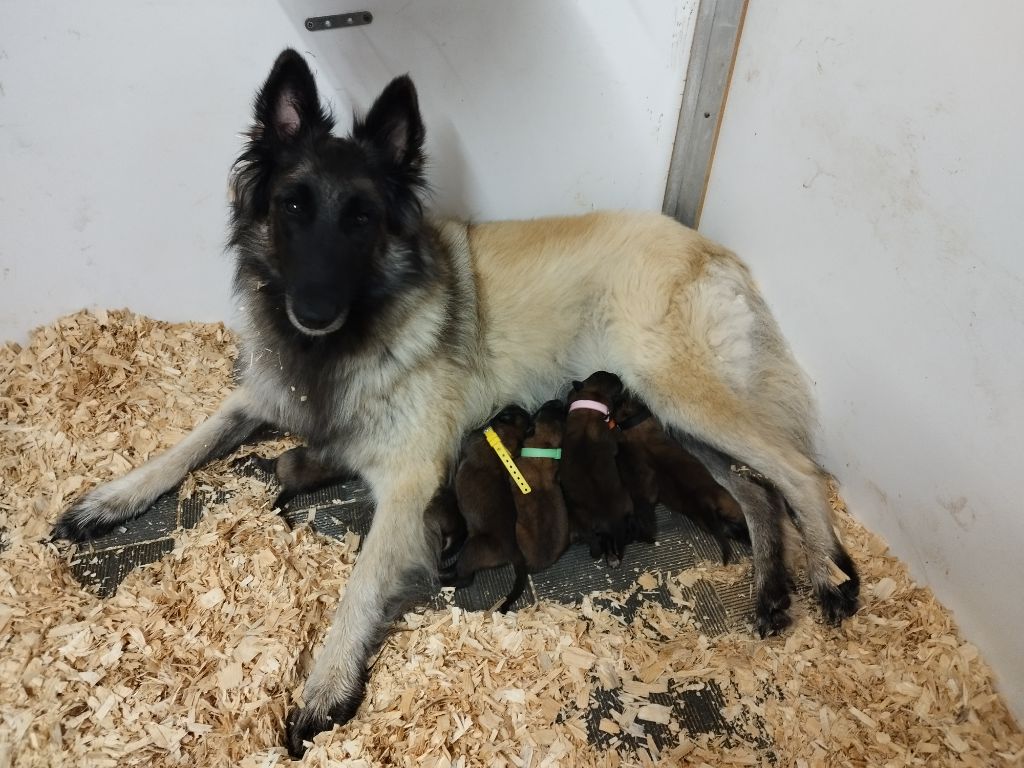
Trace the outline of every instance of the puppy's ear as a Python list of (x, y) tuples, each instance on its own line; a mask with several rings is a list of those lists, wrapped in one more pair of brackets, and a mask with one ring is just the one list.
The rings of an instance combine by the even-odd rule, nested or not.
[(571, 382), (572, 386), (575, 391), (581, 391), (584, 385), (581, 381), (574, 380)]
[(425, 130), (419, 109), (416, 89), (408, 75), (403, 75), (392, 80), (377, 99), (364, 119), (356, 122), (353, 132), (355, 138), (369, 142), (392, 164), (417, 170), (422, 167)]
[(287, 145), (305, 132), (329, 132), (333, 123), (322, 107), (313, 75), (304, 58), (293, 49), (287, 49), (279, 55), (265, 84), (258, 94), (255, 102), (254, 117), (258, 128), (262, 129), (262, 136), (266, 141)]

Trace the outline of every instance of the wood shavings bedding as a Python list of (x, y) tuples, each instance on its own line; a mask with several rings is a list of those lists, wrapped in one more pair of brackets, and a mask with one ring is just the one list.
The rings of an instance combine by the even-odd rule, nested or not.
[[(163, 324), (122, 311), (74, 314), (36, 332), (25, 350), (11, 344), (0, 349), (0, 511), (5, 529), (0, 557), (0, 766), (228, 765), (261, 768), (289, 763), (282, 744), (282, 717), (298, 693), (315, 644), (321, 640), (354, 561), (357, 537), (331, 541), (302, 528), (290, 532), (268, 508), (271, 495), (263, 484), (229, 474), (223, 461), (195, 474), (191, 481), (232, 490), (226, 502), (212, 505), (196, 529), (181, 533), (172, 554), (129, 575), (112, 598), (102, 601), (71, 579), (67, 554), (42, 542), (58, 512), (85, 487), (119, 475), (177, 440), (214, 408), (229, 388), (233, 339), (221, 325)], [(795, 625), (785, 636), (762, 642), (746, 632), (708, 638), (686, 612), (646, 603), (627, 626), (589, 599), (576, 608), (546, 603), (507, 617), (449, 609), (409, 614), (389, 639), (374, 669), (366, 702), (350, 725), (319, 736), (304, 760), (307, 765), (499, 766), (754, 765), (1020, 765), (1024, 760), (1024, 737), (993, 688), (990, 670), (927, 589), (916, 586), (880, 540), (853, 522), (836, 497), (838, 525), (864, 576), (863, 608), (839, 630), (823, 627), (802, 598), (795, 604)], [(723, 692), (731, 736), (692, 735), (673, 721), (673, 711), (652, 696), (701, 688), (714, 681)], [(612, 740), (665, 725), (678, 738), (673, 744), (603, 749), (588, 743), (587, 717), (594, 695), (604, 688), (616, 688), (623, 706), (594, 725)], [(637, 590), (665, 582), (673, 594), (701, 578), (734, 584), (742, 570), (704, 567), (679, 574), (643, 574)], [(771, 737), (768, 746), (744, 737), (756, 721)]]

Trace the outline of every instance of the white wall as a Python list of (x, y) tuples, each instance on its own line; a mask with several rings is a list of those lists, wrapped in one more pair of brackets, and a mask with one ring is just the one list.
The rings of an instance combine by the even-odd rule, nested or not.
[(376, 16), (370, 26), (311, 33), (302, 28), (305, 17), (343, 11), (333, 0), (134, 3), (114, 0), (79, 3), (0, 1), (0, 338), (23, 340), (30, 328), (83, 306), (128, 307), (164, 319), (231, 320), (230, 259), (222, 254), (227, 210), (225, 178), (240, 145), (237, 135), (248, 123), (251, 99), (281, 48), (291, 45), (308, 54), (345, 131), (350, 127), (352, 106), (364, 109), (392, 76), (410, 71), (418, 87), (427, 124), (437, 211), (483, 219), (623, 207), (660, 209), (689, 51), (696, 0), (664, 0), (486, 3), (458, 0), (398, 4), (373, 0), (360, 6)]
[(853, 513), (889, 540), (920, 581), (931, 586), (995, 667), (1000, 684), (1019, 717), (1024, 715), (1024, 509), (1024, 448), (1024, 193), (1023, 4), (1010, 0), (973, 4), (947, 0), (844, 2), (795, 1), (750, 4), (700, 229), (741, 253), (751, 263), (798, 354), (815, 381), (822, 412), (824, 457), (840, 478)]
[(131, 307), (163, 319), (225, 319), (230, 311), (230, 261), (222, 254), (225, 238), (227, 173), (240, 145), (237, 133), (244, 127), (254, 90), (282, 47), (302, 42), (277, 3), (244, 1), (137, 3), (101, 0), (85, 3), (7, 0), (0, 5), (0, 339), (23, 340), (30, 328), (85, 306)]

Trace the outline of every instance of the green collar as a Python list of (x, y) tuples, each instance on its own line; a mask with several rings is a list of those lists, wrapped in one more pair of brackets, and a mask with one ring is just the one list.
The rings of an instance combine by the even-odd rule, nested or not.
[(526, 458), (549, 458), (558, 460), (561, 459), (562, 452), (562, 448), (547, 448), (525, 447), (521, 449), (520, 456)]

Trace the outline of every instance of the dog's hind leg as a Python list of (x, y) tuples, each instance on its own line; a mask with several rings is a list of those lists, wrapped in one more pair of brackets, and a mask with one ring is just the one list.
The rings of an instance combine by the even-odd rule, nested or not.
[(784, 531), (785, 503), (778, 491), (767, 489), (745, 479), (737, 478), (727, 485), (742, 507), (747, 519), (754, 566), (755, 604), (755, 628), (761, 637), (779, 634), (789, 626), (791, 621), (788, 611), (791, 604), (791, 591), (792, 581), (786, 566)]
[(372, 524), (345, 589), (323, 647), (316, 659), (303, 691), (304, 706), (290, 711), (287, 723), (287, 743), (290, 755), (297, 758), (305, 752), (305, 742), (320, 732), (348, 721), (356, 712), (364, 695), (370, 657), (378, 650), (390, 625), (400, 614), (418, 581), (431, 576), (436, 566), (438, 537), (428, 534), (424, 513), (442, 480), (441, 462), (437, 466), (404, 464), (367, 477), (376, 497), (377, 505)]
[(755, 592), (755, 627), (762, 637), (781, 633), (791, 622), (788, 612), (791, 603), (790, 592), (791, 579), (786, 567), (783, 528), (783, 518), (786, 514), (784, 503), (779, 494), (731, 472), (732, 460), (709, 446), (698, 442), (686, 435), (675, 434), (686, 450), (700, 460), (718, 483), (730, 491), (741, 507), (746, 522), (745, 526), (735, 525), (735, 533), (742, 532), (749, 537), (752, 550)]
[[(757, 426), (755, 420), (744, 418), (739, 408), (714, 410), (706, 403), (691, 403), (684, 397), (649, 396), (648, 401), (660, 408), (659, 415), (676, 430), (682, 431), (759, 470), (777, 487), (791, 507), (805, 544), (808, 575), (827, 622), (835, 625), (856, 611), (858, 603), (859, 577), (852, 560), (839, 540), (832, 526), (832, 513), (828, 498), (826, 476), (818, 465), (787, 439)], [(847, 580), (838, 585), (832, 583), (832, 562), (845, 574)]]
[(224, 401), (219, 409), (178, 444), (122, 477), (99, 486), (78, 499), (57, 521), (52, 532), (52, 538), (80, 541), (96, 537), (144, 513), (159, 496), (177, 486), (191, 470), (231, 451), (239, 445), (264, 422), (243, 386), (236, 390)]
[[(669, 254), (658, 258), (665, 266), (656, 270), (652, 260), (647, 281), (617, 284), (615, 300), (631, 307), (631, 312), (613, 316), (606, 327), (608, 363), (666, 425), (689, 434), (761, 472), (781, 493), (792, 508), (807, 551), (807, 572), (828, 623), (836, 623), (856, 610), (859, 580), (855, 566), (835, 533), (825, 474), (812, 459), (813, 404), (809, 388), (764, 300), (757, 291), (748, 270), (731, 254), (707, 242), (697, 244), (702, 258), (687, 263), (690, 271), (674, 271)], [(845, 573), (846, 581), (836, 586), (832, 581), (833, 564)], [(637, 303), (638, 291), (643, 290), (644, 303)]]
[[(794, 514), (794, 520), (805, 543), (808, 575), (827, 622), (836, 625), (857, 611), (860, 579), (852, 559), (838, 538), (833, 526), (831, 505), (828, 500), (827, 476), (813, 460), (801, 454), (772, 456), (770, 453), (757, 462), (753, 453), (738, 457), (764, 469), (768, 477), (773, 479), (781, 495), (778, 506), (788, 503)], [(837, 584), (833, 583), (833, 564), (845, 576), (845, 580)]]

